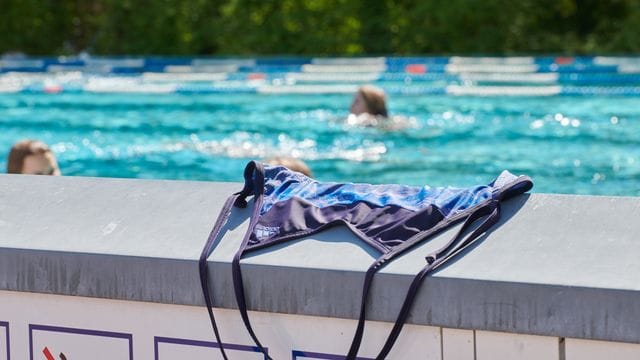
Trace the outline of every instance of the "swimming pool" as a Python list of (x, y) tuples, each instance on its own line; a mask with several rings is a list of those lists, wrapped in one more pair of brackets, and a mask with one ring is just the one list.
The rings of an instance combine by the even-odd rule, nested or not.
[(246, 161), (276, 155), (292, 155), (304, 158), (320, 180), (441, 185), (450, 184), (468, 185), (486, 181), (503, 169), (532, 176), (536, 182), (535, 192), (623, 195), (640, 195), (640, 105), (638, 99), (623, 97), (528, 97), (522, 98), (427, 96), (393, 96), (390, 100), (390, 112), (417, 118), (417, 128), (396, 132), (350, 126), (342, 122), (351, 99), (349, 95), (169, 94), (157, 95), (76, 93), (72, 94), (6, 94), (0, 96), (0, 166), (6, 167), (6, 155), (11, 144), (21, 138), (38, 138), (51, 145), (58, 157), (62, 171), (67, 175), (230, 181), (238, 181)]
[[(536, 60), (539, 66), (504, 60), (488, 69), (508, 72), (450, 73), (446, 66), (471, 66), (473, 71), (483, 70), (484, 62), (439, 64), (415, 65), (409, 57), (399, 69), (380, 71), (378, 63), (356, 66), (352, 72), (335, 73), (334, 63), (325, 64), (332, 74), (311, 67), (305, 74), (304, 67), (321, 65), (285, 65), (236, 64), (235, 73), (183, 73), (180, 65), (165, 65), (165, 72), (120, 76), (109, 75), (89, 76), (72, 72), (57, 73), (48, 62), (29, 63), (36, 73), (21, 73), (24, 79), (37, 79), (29, 84), (4, 82), (5, 93), (0, 94), (0, 167), (6, 168), (6, 157), (11, 144), (23, 138), (38, 138), (53, 147), (64, 175), (227, 181), (239, 181), (246, 161), (278, 155), (292, 155), (306, 160), (319, 180), (465, 186), (489, 181), (503, 169), (531, 176), (535, 182), (534, 192), (640, 196), (640, 96), (640, 61), (618, 65), (577, 60), (568, 65), (558, 60)], [(416, 127), (394, 132), (348, 125), (344, 120), (357, 83), (374, 82), (388, 90), (390, 113), (416, 118)], [(470, 96), (501, 88), (476, 85), (518, 82), (521, 96)], [(115, 59), (119, 66), (153, 66), (154, 61), (128, 63)], [(441, 68), (442, 72), (425, 73), (426, 67)], [(179, 67), (177, 73), (166, 72), (169, 66)], [(497, 95), (519, 90), (502, 88)], [(273, 72), (255, 73), (271, 65)], [(295, 66), (302, 71), (282, 74)], [(230, 64), (216, 62), (217, 70)], [(100, 61), (85, 66), (104, 66)], [(379, 70), (375, 74), (357, 71)], [(245, 72), (238, 66), (250, 66)]]

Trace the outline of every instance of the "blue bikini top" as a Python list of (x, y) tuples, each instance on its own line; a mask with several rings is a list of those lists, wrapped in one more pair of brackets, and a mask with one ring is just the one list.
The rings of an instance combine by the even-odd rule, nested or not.
[[(499, 219), (501, 201), (530, 190), (534, 184), (528, 176), (516, 176), (505, 170), (491, 183), (466, 188), (367, 184), (319, 182), (284, 167), (272, 167), (253, 161), (246, 166), (244, 174), (245, 184), (243, 189), (229, 198), (223, 208), (200, 257), (200, 278), (212, 325), (224, 359), (227, 359), (213, 314), (208, 281), (207, 261), (220, 230), (229, 217), (232, 207), (247, 207), (247, 196), (253, 196), (253, 210), (248, 230), (232, 263), (234, 288), (239, 309), (248, 332), (267, 359), (271, 359), (253, 331), (248, 316), (239, 259), (249, 252), (307, 236), (337, 225), (346, 226), (361, 240), (380, 253), (365, 275), (359, 320), (350, 349), (345, 359), (355, 359), (362, 339), (365, 323), (367, 295), (375, 272), (402, 253), (425, 241), (456, 223), (466, 221), (457, 235), (441, 248), (425, 257), (427, 265), (415, 277), (391, 333), (376, 359), (384, 359), (391, 349), (401, 330), (423, 278), (457, 255), (490, 229)], [(481, 219), (485, 220), (471, 231), (472, 225)]]

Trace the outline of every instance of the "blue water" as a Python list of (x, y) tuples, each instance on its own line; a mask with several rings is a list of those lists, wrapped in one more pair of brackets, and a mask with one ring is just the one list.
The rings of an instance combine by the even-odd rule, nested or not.
[(504, 169), (531, 176), (535, 182), (534, 192), (640, 196), (640, 99), (620, 97), (540, 97), (536, 98), (424, 96), (395, 96), (390, 99), (390, 112), (416, 118), (418, 127), (396, 132), (346, 125), (343, 121), (352, 97), (346, 95), (263, 95), (255, 94), (163, 95), (67, 93), (59, 94), (19, 94), (0, 94), (0, 167), (6, 168), (6, 157), (11, 144), (23, 138), (36, 138), (48, 143), (56, 153), (64, 175), (195, 180), (239, 181), (246, 161), (277, 155), (291, 155), (304, 158), (318, 180), (463, 186), (487, 182)]

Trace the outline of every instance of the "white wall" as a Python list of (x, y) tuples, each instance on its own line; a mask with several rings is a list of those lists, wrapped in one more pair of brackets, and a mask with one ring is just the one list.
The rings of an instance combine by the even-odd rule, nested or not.
[[(200, 307), (6, 291), (0, 291), (0, 360), (7, 360), (7, 346), (10, 346), (11, 359), (47, 359), (46, 351), (55, 359), (60, 359), (60, 352), (68, 359), (128, 359), (132, 357), (138, 360), (220, 359), (205, 308)], [(578, 360), (605, 359), (628, 360), (640, 358), (640, 345), (636, 344), (566, 339), (563, 359), (560, 338), (552, 337), (410, 325), (406, 325), (397, 343), (389, 357), (393, 359), (458, 360), (529, 359), (541, 360)], [(254, 328), (274, 359), (339, 359), (348, 349), (356, 322), (344, 319), (250, 312)], [(227, 350), (231, 359), (263, 359), (255, 349), (236, 310), (215, 309), (224, 342), (234, 344)], [(368, 322), (360, 356), (366, 359), (375, 356), (391, 327), (390, 323)], [(5, 343), (7, 330), (10, 335), (10, 344)]]

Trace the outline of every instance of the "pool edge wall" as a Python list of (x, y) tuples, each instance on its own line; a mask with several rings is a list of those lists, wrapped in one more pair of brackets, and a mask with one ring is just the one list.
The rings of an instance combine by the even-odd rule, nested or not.
[[(633, 235), (639, 233), (640, 198), (531, 194), (504, 203), (502, 222), (469, 252), (424, 282), (407, 323), (440, 329), (441, 358), (445, 358), (444, 331), (472, 331), (473, 335), (495, 332), (550, 337), (554, 348), (567, 356), (563, 337), (581, 341), (640, 343), (640, 286), (638, 282), (640, 245)], [(199, 282), (197, 259), (226, 197), (242, 185), (230, 183), (0, 175), (0, 294), (38, 293), (183, 306), (200, 310), (203, 321), (207, 321)], [(313, 237), (260, 253), (244, 260), (242, 266), (249, 309), (266, 314), (286, 314), (335, 319), (357, 319), (363, 274), (375, 253), (358, 242), (345, 228), (335, 228)], [(424, 254), (453, 235), (455, 227), (385, 267), (375, 278), (368, 305), (368, 320), (386, 322), (394, 321), (412, 277), (424, 264)], [(246, 228), (250, 209), (234, 211), (223, 236), (209, 259), (212, 292), (216, 308), (236, 309), (229, 264)], [(474, 342), (475, 357), (483, 346)], [(205, 332), (200, 340), (213, 338)]]

